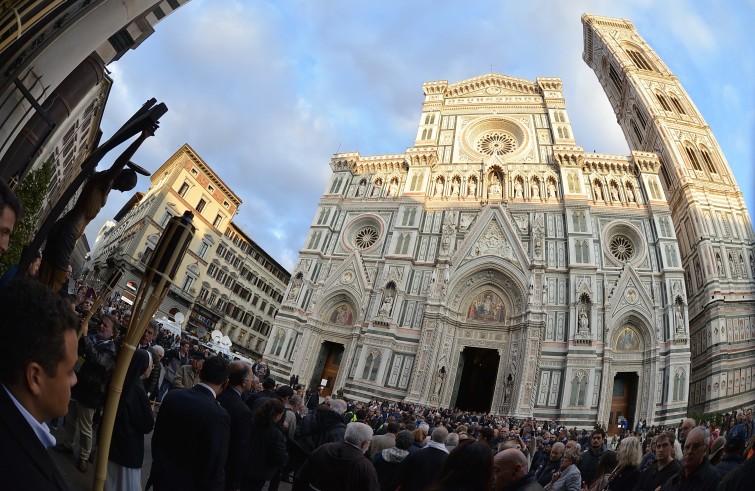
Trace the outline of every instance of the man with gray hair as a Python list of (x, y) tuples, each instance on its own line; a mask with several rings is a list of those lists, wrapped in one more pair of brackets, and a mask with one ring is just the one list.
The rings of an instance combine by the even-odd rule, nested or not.
[(421, 449), (409, 455), (403, 461), (400, 470), (401, 491), (420, 491), (425, 489), (434, 482), (438, 472), (444, 463), (449, 453), (445, 446), (448, 435), (447, 427), (439, 426), (432, 431), (431, 440)]
[(449, 453), (459, 444), (459, 436), (456, 432), (451, 432), (447, 437), (445, 446)]
[(368, 449), (372, 440), (373, 430), (366, 424), (352, 421), (346, 428), (343, 442), (328, 443), (314, 450), (298, 471), (294, 480), (293, 491), (308, 491), (312, 489), (323, 491), (358, 490), (379, 491), (377, 474), (373, 465), (364, 455)]
[(309, 454), (324, 444), (343, 441), (346, 427), (343, 421), (343, 415), (346, 411), (347, 407), (346, 402), (340, 399), (332, 399), (328, 406), (319, 406), (314, 413), (305, 417), (300, 424), (297, 425), (294, 438), (302, 450)]
[(703, 427), (696, 427), (687, 433), (683, 449), (682, 468), (680, 472), (674, 476), (663, 485), (662, 491), (679, 491), (683, 490), (706, 491), (714, 491), (722, 478), (716, 469), (710, 465), (706, 452), (705, 432)]

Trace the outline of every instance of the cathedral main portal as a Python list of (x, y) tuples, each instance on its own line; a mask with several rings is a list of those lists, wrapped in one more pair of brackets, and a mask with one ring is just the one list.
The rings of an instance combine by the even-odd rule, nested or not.
[(631, 372), (621, 372), (616, 374), (614, 379), (608, 429), (608, 435), (620, 433), (619, 423), (623, 417), (628, 421), (627, 429), (632, 429), (636, 424), (635, 418), (638, 387), (638, 374)]
[(462, 364), (460, 378), (455, 406), (463, 410), (488, 412), (491, 408), (500, 358), (498, 351), (493, 349), (466, 347), (462, 353), (461, 360)]

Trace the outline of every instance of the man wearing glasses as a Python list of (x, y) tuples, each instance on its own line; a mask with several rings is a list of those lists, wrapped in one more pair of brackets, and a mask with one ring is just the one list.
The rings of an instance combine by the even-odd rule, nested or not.
[(663, 486), (662, 491), (688, 490), (693, 491), (712, 491), (716, 489), (720, 480), (720, 475), (713, 466), (711, 466), (706, 455), (705, 436), (703, 427), (696, 427), (687, 434), (683, 447), (682, 468), (680, 472), (673, 477)]

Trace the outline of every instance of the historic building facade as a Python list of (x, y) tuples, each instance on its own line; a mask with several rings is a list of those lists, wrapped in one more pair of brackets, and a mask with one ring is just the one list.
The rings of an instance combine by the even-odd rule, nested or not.
[[(688, 209), (694, 197), (668, 186), (663, 168), (669, 160), (654, 145), (641, 147), (631, 140), (637, 123), (646, 129), (659, 121), (647, 102), (634, 104), (645, 120), (623, 123), (633, 152), (629, 156), (586, 153), (574, 140), (559, 78), (539, 78), (534, 82), (493, 73), (452, 84), (442, 81), (423, 84), (424, 98), (415, 144), (403, 154), (367, 156), (343, 152), (331, 158), (332, 175), (318, 207), (265, 352), (275, 376), (285, 380), (293, 373), (308, 383), (361, 400), (380, 398), (554, 419), (585, 426), (600, 420), (614, 427), (620, 417), (652, 423), (677, 422), (687, 410), (690, 382), (700, 378), (699, 369), (716, 352), (710, 340), (700, 339), (695, 322), (712, 313), (689, 301), (704, 297), (686, 271), (693, 271), (690, 237), (683, 238), (677, 210)], [(736, 228), (740, 240), (725, 245), (749, 257), (744, 244), (751, 246), (752, 227), (727, 165), (708, 130), (708, 154), (731, 189), (729, 229)], [(602, 46), (599, 66), (615, 52), (599, 44), (589, 16), (585, 23), (586, 61)], [(737, 263), (740, 284), (752, 286), (750, 273)], [(623, 78), (632, 72), (629, 58), (616, 68)], [(729, 321), (715, 320), (720, 329)]]
[(585, 15), (583, 19), (584, 31), (584, 60), (596, 73), (612, 105), (630, 148), (634, 151), (652, 152), (659, 156), (661, 184), (668, 200), (685, 274), (692, 360), (689, 399), (690, 407), (700, 412), (727, 411), (734, 407), (750, 406), (754, 402), (753, 377), (755, 369), (755, 236), (744, 199), (725, 157), (710, 128), (678, 80), (648, 44), (642, 39), (630, 21)]
[(97, 245), (90, 259), (90, 267), (94, 272), (94, 277), (103, 280), (109, 275), (107, 260), (111, 257), (127, 271), (116, 289), (128, 303), (133, 299), (149, 258), (170, 218), (191, 210), (196, 233), (178, 270), (173, 284), (157, 315), (172, 318), (180, 311), (185, 317), (185, 330), (202, 338), (217, 329), (230, 337), (234, 348), (252, 356), (260, 357), (289, 279), (290, 274), (232, 221), (242, 201), (189, 145), (184, 145), (151, 176), (151, 186), (145, 194), (137, 193), (111, 223), (106, 224), (98, 237)]

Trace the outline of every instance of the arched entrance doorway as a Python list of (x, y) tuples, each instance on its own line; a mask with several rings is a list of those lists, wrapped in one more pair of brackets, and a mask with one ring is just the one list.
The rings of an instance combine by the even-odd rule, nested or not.
[(610, 411), (609, 416), (608, 434), (618, 434), (622, 432), (619, 424), (622, 419), (627, 419), (627, 429), (632, 429), (636, 423), (635, 420), (639, 376), (633, 372), (621, 372), (616, 374), (614, 378)]
[(500, 358), (497, 350), (484, 348), (466, 347), (462, 353), (460, 359), (458, 391), (454, 406), (464, 410), (486, 412), (490, 411), (493, 397)]

